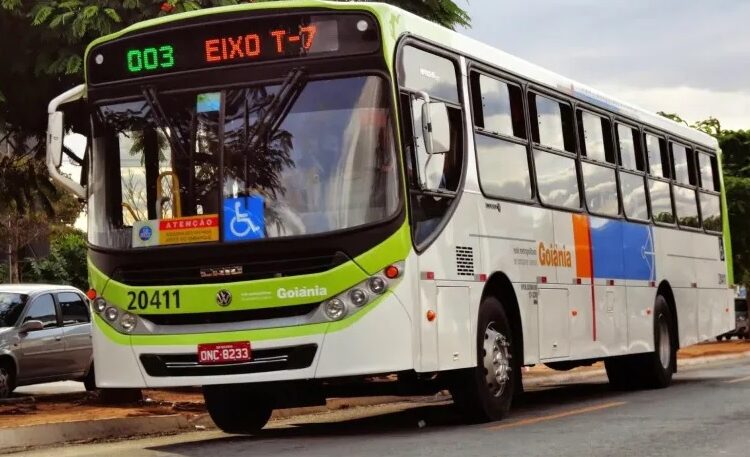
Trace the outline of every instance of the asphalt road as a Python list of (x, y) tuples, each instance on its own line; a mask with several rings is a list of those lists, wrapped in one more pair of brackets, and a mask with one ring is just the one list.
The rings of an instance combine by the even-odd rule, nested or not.
[(569, 456), (677, 456), (682, 457), (731, 456), (744, 457), (750, 455), (750, 360), (744, 360), (694, 368), (678, 373), (674, 385), (667, 389), (635, 392), (616, 392), (609, 389), (605, 379), (597, 377), (582, 383), (535, 388), (505, 421), (490, 424), (462, 425), (449, 403), (401, 404), (359, 409), (276, 422), (257, 437), (228, 436), (216, 431), (195, 432), (176, 436), (148, 438), (112, 443), (74, 445), (19, 454), (26, 456), (189, 457), (284, 456), (375, 456), (379, 457), (412, 456), (524, 456), (564, 457)]

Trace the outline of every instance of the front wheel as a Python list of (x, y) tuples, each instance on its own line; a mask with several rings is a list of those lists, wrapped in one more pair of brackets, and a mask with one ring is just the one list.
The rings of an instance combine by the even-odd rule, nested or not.
[(454, 402), (461, 412), (469, 421), (480, 422), (502, 420), (508, 413), (515, 393), (520, 387), (520, 367), (518, 367), (518, 358), (513, 357), (515, 348), (512, 336), (511, 326), (504, 309), (499, 300), (493, 297), (487, 297), (481, 303), (479, 313), (476, 345), (477, 357), (477, 367), (456, 371), (451, 382), (450, 389)]
[(222, 386), (204, 386), (203, 391), (205, 403), (211, 418), (217, 426), (226, 433), (237, 434), (254, 434), (260, 431), (269, 420), (273, 410), (273, 406), (267, 395), (263, 395), (258, 392), (253, 392), (251, 388), (241, 385), (224, 385)]
[(12, 372), (9, 364), (0, 361), (0, 399), (6, 398), (10, 396), (14, 389), (14, 380)]

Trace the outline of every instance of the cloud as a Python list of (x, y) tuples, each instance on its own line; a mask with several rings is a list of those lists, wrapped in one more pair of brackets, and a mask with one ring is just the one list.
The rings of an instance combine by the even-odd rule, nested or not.
[[(698, 118), (715, 115), (729, 124), (750, 128), (750, 84), (750, 27), (746, 26), (750, 13), (750, 2), (742, 0), (725, 0), (719, 3), (714, 2), (667, 0), (528, 0), (524, 2), (502, 2), (495, 0), (468, 0), (466, 7), (472, 18), (472, 28), (463, 32), (475, 38), (571, 78), (601, 89), (618, 88), (621, 92), (610, 92), (613, 96), (641, 104), (650, 109), (675, 111), (689, 117), (688, 110)], [(666, 95), (673, 108), (661, 107), (658, 98), (649, 98)], [(680, 100), (678, 95), (698, 98)]]

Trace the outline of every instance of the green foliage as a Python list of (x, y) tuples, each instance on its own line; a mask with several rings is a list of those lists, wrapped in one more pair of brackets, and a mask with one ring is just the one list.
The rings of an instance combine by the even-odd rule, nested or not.
[(50, 253), (48, 257), (41, 259), (28, 259), (28, 267), (24, 274), (23, 280), (27, 282), (42, 282), (56, 284), (68, 284), (83, 290), (88, 290), (88, 282), (86, 256), (87, 244), (83, 233), (76, 230), (68, 230), (54, 236), (51, 243)]

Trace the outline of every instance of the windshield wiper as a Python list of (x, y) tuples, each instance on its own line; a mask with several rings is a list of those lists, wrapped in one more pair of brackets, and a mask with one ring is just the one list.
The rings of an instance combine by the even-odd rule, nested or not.
[(284, 120), (304, 88), (307, 82), (307, 76), (304, 68), (295, 68), (289, 72), (282, 83), (278, 93), (271, 100), (266, 111), (258, 120), (255, 128), (247, 140), (245, 151), (251, 151), (255, 149), (261, 140), (265, 138), (268, 133), (276, 131)]

